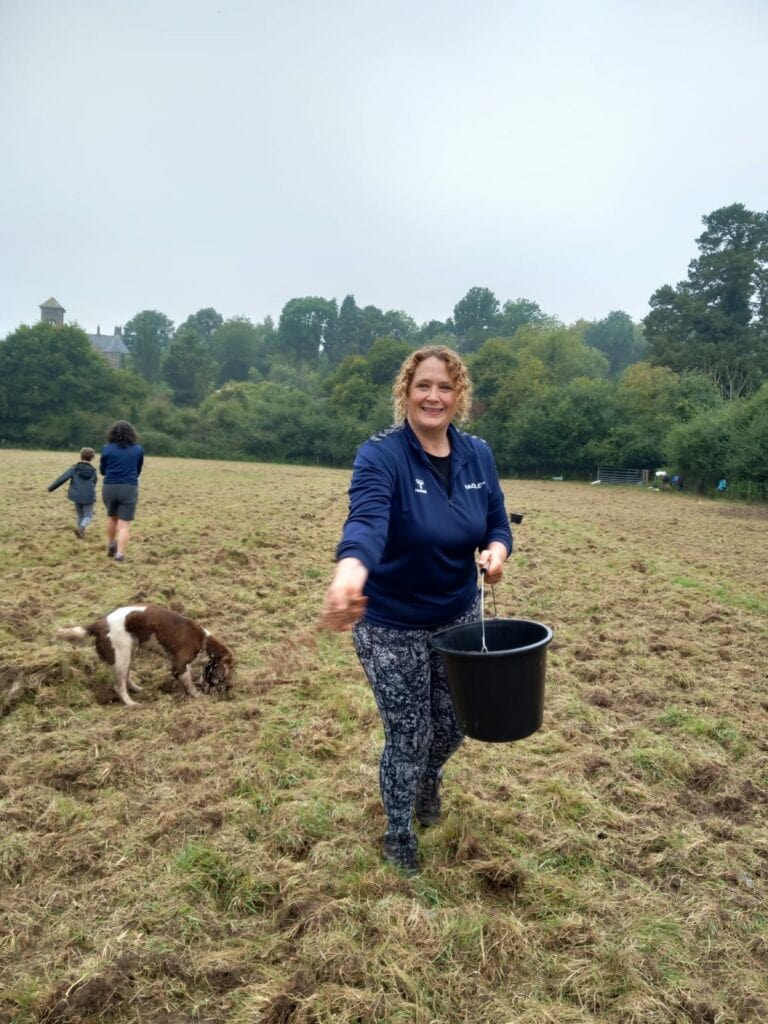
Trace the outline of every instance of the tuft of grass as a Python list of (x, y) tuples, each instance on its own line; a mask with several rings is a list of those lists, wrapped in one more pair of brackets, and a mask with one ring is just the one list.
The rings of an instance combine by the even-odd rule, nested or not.
[[(669, 741), (662, 738), (651, 738), (646, 736), (641, 739), (641, 745), (634, 745), (627, 752), (626, 758), (647, 780), (664, 785), (675, 785), (686, 776), (687, 768), (686, 759), (682, 752)], [(642, 744), (643, 738), (648, 740)]]
[(247, 914), (256, 914), (264, 911), (266, 898), (273, 890), (269, 883), (252, 878), (248, 872), (231, 862), (221, 853), (206, 845), (189, 843), (174, 860), (174, 869), (182, 878), (185, 888), (194, 896), (211, 896), (219, 909)]
[(34, 863), (30, 849), (30, 844), (23, 834), (17, 833), (11, 833), (0, 837), (0, 881), (12, 885), (22, 885), (34, 874)]
[(725, 718), (713, 719), (693, 714), (679, 707), (671, 707), (659, 718), (662, 724), (669, 727), (679, 729), (694, 737), (710, 739), (729, 751), (735, 758), (742, 758), (748, 749), (748, 743), (742, 733), (733, 722)]

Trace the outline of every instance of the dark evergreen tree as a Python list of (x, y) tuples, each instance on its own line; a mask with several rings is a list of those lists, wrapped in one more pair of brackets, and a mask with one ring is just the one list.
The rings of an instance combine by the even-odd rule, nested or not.
[(651, 311), (643, 321), (651, 362), (678, 370), (698, 370), (708, 373), (716, 382), (724, 397), (731, 398), (748, 394), (757, 388), (768, 372), (768, 213), (748, 211), (741, 203), (717, 209), (703, 219), (705, 230), (697, 240), (700, 256), (690, 262), (687, 279), (674, 287), (665, 284), (650, 299)]

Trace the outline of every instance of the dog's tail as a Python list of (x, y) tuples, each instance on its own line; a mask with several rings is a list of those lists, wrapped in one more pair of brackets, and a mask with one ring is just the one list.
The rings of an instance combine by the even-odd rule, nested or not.
[(90, 635), (89, 627), (77, 626), (60, 628), (55, 635), (61, 639), (65, 639), (74, 643), (79, 643), (85, 641)]

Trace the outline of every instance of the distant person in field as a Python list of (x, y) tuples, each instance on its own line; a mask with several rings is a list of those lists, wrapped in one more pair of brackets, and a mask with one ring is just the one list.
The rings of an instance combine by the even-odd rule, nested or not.
[(79, 539), (85, 539), (85, 531), (92, 521), (96, 497), (97, 472), (92, 463), (96, 454), (93, 448), (85, 447), (80, 450), (80, 461), (73, 465), (48, 486), (47, 490), (51, 492), (69, 480), (70, 482), (67, 494), (68, 499), (75, 504), (76, 523), (75, 532)]
[(380, 764), (380, 787), (388, 824), (382, 847), (384, 859), (411, 874), (418, 870), (418, 845), (412, 819), (427, 827), (440, 821), (441, 812), (440, 789), (444, 764), (463, 741), (440, 656), (429, 645), (430, 634), (446, 626), (481, 619), (477, 567), (484, 569), (489, 582), (499, 582), (512, 547), (512, 535), (492, 452), (484, 441), (458, 429), (452, 421), (466, 419), (471, 405), (471, 383), (466, 366), (453, 350), (433, 345), (411, 353), (401, 367), (393, 388), (395, 425), (368, 440), (357, 450), (349, 493), (349, 512), (338, 547), (336, 569), (325, 596), (321, 624), (338, 632), (352, 629), (356, 651), (375, 696), (384, 728), (385, 742)]
[(100, 472), (103, 477), (102, 496), (107, 513), (107, 532), (108, 544), (107, 555), (117, 562), (123, 562), (130, 535), (131, 523), (135, 517), (139, 488), (139, 479), (143, 466), (144, 450), (137, 440), (136, 432), (129, 422), (121, 420), (113, 424), (109, 431), (106, 444), (102, 450), (100, 460)]

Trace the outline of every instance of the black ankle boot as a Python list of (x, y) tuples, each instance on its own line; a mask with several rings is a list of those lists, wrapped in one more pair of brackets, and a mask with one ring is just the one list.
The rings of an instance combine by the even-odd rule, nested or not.
[(436, 824), (441, 820), (440, 778), (433, 782), (422, 785), (417, 792), (414, 809), (415, 816), (418, 822), (425, 827)]
[(419, 870), (418, 843), (416, 837), (413, 833), (387, 833), (384, 838), (382, 846), (382, 855), (388, 863), (400, 869), (407, 874), (411, 875), (416, 874)]

